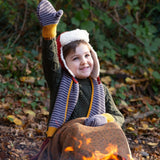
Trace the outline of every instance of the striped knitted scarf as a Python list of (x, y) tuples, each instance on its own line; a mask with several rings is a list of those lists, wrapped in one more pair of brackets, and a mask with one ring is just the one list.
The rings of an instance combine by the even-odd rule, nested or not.
[[(77, 103), (79, 95), (79, 84), (77, 80), (69, 75), (68, 73), (64, 71), (60, 85), (54, 108), (54, 110), (53, 110), (49, 124), (49, 127), (59, 128), (60, 127), (66, 122), (68, 121)], [(96, 114), (100, 114), (105, 113), (105, 98), (104, 89), (102, 83), (98, 84), (97, 80), (90, 78), (91, 83), (92, 87), (92, 92), (90, 104), (87, 116), (88, 117), (92, 116)]]

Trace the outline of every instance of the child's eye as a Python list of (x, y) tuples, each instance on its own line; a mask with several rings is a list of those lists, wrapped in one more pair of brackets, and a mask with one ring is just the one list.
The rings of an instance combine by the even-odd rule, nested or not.
[(89, 57), (90, 55), (91, 54), (86, 54), (85, 57)]
[(78, 57), (74, 57), (73, 60), (73, 61), (78, 60)]

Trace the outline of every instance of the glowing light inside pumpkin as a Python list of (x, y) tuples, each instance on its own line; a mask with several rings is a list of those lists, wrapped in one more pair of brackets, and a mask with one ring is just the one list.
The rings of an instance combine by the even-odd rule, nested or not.
[[(91, 155), (90, 157), (87, 157), (83, 155), (80, 156), (82, 156), (82, 160), (133, 160), (132, 156), (131, 155), (127, 155), (127, 158), (126, 159), (121, 157), (122, 156), (118, 155), (118, 149), (117, 145), (112, 144), (108, 144), (108, 145), (105, 149), (105, 151), (108, 153), (103, 153), (99, 151), (94, 151)], [(79, 140), (75, 137), (72, 138), (79, 143), (77, 147), (78, 147), (79, 150), (81, 148), (83, 144), (82, 145), (82, 140)], [(64, 151), (67, 152), (74, 152), (74, 148), (71, 146), (67, 146), (69, 147), (66, 147)], [(86, 138), (85, 136), (86, 141), (85, 139), (85, 144), (89, 145), (91, 142), (91, 138)], [(85, 138), (83, 136), (85, 135), (81, 134), (81, 137)]]
[(91, 138), (87, 138), (86, 140), (86, 144), (89, 145), (91, 142)]
[(105, 150), (111, 154), (114, 154), (118, 152), (118, 149), (116, 145), (110, 144), (109, 144)]
[(64, 151), (66, 152), (73, 151), (74, 151), (73, 147), (71, 146), (67, 147), (66, 147)]
[(106, 154), (104, 154), (99, 151), (95, 151), (94, 154), (93, 152), (91, 157), (88, 157), (82, 156), (82, 160), (108, 160), (112, 159), (115, 160), (119, 160), (118, 156), (117, 155), (117, 150), (118, 152), (117, 146), (110, 144), (109, 144), (107, 148), (105, 150), (110, 153)]

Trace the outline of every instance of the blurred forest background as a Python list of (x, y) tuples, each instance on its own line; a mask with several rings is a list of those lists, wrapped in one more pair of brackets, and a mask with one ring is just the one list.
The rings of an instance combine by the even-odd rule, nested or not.
[[(123, 128), (127, 136), (134, 157), (138, 159), (151, 159), (155, 160), (160, 158), (160, 77), (160, 0), (49, 0), (57, 10), (63, 9), (64, 13), (58, 26), (58, 34), (67, 30), (71, 30), (76, 28), (85, 29), (90, 33), (90, 42), (98, 54), (101, 64), (101, 74), (102, 80), (108, 87), (112, 95), (117, 106), (126, 118), (125, 124)], [(39, 0), (0, 0), (0, 95), (0, 159), (26, 159), (38, 152), (38, 149), (45, 137), (45, 133), (48, 113), (47, 109), (49, 105), (49, 95), (47, 85), (45, 81), (41, 64), (41, 49), (42, 45), (41, 28), (36, 14), (36, 10)]]

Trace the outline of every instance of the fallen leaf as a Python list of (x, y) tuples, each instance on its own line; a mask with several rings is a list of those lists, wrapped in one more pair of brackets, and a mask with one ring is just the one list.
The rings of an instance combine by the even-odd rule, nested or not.
[(135, 110), (132, 108), (128, 108), (126, 109), (130, 112), (134, 112)]
[(158, 143), (148, 142), (150, 143), (146, 143), (149, 145), (154, 147), (158, 145)]
[(13, 115), (8, 115), (7, 118), (8, 120), (15, 123), (16, 125), (21, 126), (23, 124), (21, 120), (17, 118)]
[(148, 68), (149, 74), (150, 72), (151, 76), (154, 70), (152, 68)]
[(25, 96), (30, 97), (31, 95), (31, 93), (27, 91), (24, 91), (24, 95), (27, 95)]
[(14, 121), (15, 117), (14, 115), (9, 115), (7, 116), (8, 120), (10, 120), (12, 123)]
[(154, 98), (155, 98), (158, 105), (160, 105), (160, 97), (155, 96)]
[(7, 55), (5, 55), (5, 58), (8, 60), (12, 60), (13, 58), (11, 54)]
[(30, 117), (31, 119), (35, 117), (36, 116), (35, 112), (31, 111), (33, 110), (23, 109), (24, 113), (29, 115), (29, 119)]
[(108, 88), (108, 89), (111, 94), (111, 95), (116, 94), (116, 89), (113, 87), (112, 87)]
[(130, 99), (130, 102), (135, 102), (142, 101), (142, 103), (146, 105), (149, 104), (153, 104), (155, 102), (149, 97), (144, 96), (139, 98), (134, 99)]
[[(128, 105), (124, 100), (121, 100), (120, 105), (121, 106), (127, 107)], [(127, 108), (127, 109), (128, 109), (129, 108)]]
[(144, 82), (148, 80), (147, 78), (141, 79), (132, 79), (128, 77), (125, 79), (126, 83), (131, 85), (132, 84), (138, 84), (142, 82)]
[(142, 98), (136, 98), (134, 99), (130, 99), (130, 102), (134, 102), (141, 101), (144, 99)]
[(143, 104), (147, 105), (148, 104), (153, 104), (154, 103), (152, 99), (149, 97), (143, 97), (142, 100)]
[(16, 118), (15, 117), (14, 122), (15, 124), (21, 126), (22, 125), (22, 121), (20, 119)]
[(148, 124), (142, 121), (141, 124), (143, 128), (144, 129), (148, 129), (149, 128)]
[(146, 71), (143, 73), (144, 77), (148, 78), (146, 77), (148, 77), (148, 73)]
[(104, 77), (103, 78), (102, 76), (101, 81), (107, 85), (109, 85), (111, 81), (111, 77), (110, 76), (106, 76)]
[(127, 130), (134, 131), (136, 130), (132, 127), (128, 127)]
[(159, 120), (156, 118), (152, 118), (151, 121), (153, 123), (157, 122)]
[(49, 115), (49, 113), (45, 108), (41, 108), (41, 113), (44, 115)]
[(35, 78), (33, 77), (31, 77), (27, 76), (29, 77), (22, 76), (24, 77), (20, 77), (20, 81), (22, 82), (29, 83), (34, 83), (35, 82)]
[(26, 66), (26, 72), (28, 76), (32, 71), (29, 69), (28, 63)]
[(2, 103), (1, 105), (0, 103), (0, 108), (3, 108), (7, 110), (10, 108), (10, 104), (8, 103)]

